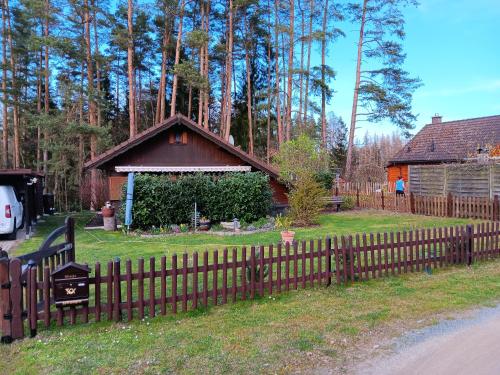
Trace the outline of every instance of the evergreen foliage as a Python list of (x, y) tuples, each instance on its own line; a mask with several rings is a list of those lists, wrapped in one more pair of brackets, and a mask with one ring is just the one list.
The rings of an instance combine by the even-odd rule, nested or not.
[[(251, 172), (247, 173), (231, 173), (216, 177), (203, 174), (186, 175), (176, 179), (166, 175), (139, 174), (135, 177), (134, 192), (133, 221), (134, 227), (145, 229), (153, 227), (163, 227), (174, 224), (190, 223), (194, 212), (194, 205), (196, 201), (198, 211), (213, 222), (230, 221), (235, 218), (247, 222), (252, 222), (269, 214), (272, 202), (272, 193), (270, 189), (268, 176), (260, 172)], [(124, 188), (122, 208), (125, 207), (126, 188)]]

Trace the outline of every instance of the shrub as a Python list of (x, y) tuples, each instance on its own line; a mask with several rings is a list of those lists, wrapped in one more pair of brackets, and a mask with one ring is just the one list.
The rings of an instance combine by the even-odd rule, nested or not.
[[(168, 175), (157, 175), (139, 174), (135, 176), (133, 215), (133, 226), (137, 228), (148, 229), (152, 227), (163, 227), (173, 224), (190, 223), (193, 213), (196, 200), (198, 212), (214, 221), (231, 220), (235, 217), (250, 222), (268, 214), (272, 201), (272, 194), (268, 181), (268, 176), (260, 172), (238, 173), (227, 174), (217, 178), (202, 174), (187, 175), (174, 179)], [(125, 209), (126, 186), (122, 197), (122, 209)]]
[(324, 208), (326, 204), (324, 198), (329, 193), (313, 178), (306, 178), (296, 185), (288, 195), (290, 208), (289, 214), (294, 224), (299, 225), (310, 225), (316, 223), (321, 212)]
[(330, 170), (326, 170), (320, 172), (316, 174), (315, 178), (317, 182), (321, 184), (324, 189), (328, 190), (332, 190), (335, 176), (334, 175)]
[(235, 173), (227, 174), (215, 180), (215, 188), (210, 196), (207, 213), (211, 220), (217, 221), (224, 221), (231, 220), (235, 217), (244, 222), (251, 222), (267, 215), (271, 207), (272, 201), (272, 192), (269, 185), (269, 177), (261, 172), (254, 172), (252, 173)]
[(341, 210), (352, 210), (355, 206), (355, 202), (353, 197), (351, 196), (343, 196), (343, 202), (341, 205)]
[(319, 145), (316, 141), (304, 135), (300, 135), (297, 139), (286, 142), (282, 145), (274, 160), (280, 171), (280, 180), (286, 183), (291, 189), (288, 195), (290, 208), (289, 214), (294, 224), (299, 225), (309, 225), (316, 222), (321, 211), (325, 206), (326, 202), (323, 198), (328, 194), (324, 187), (326, 181), (331, 177), (328, 177), (329, 156)]

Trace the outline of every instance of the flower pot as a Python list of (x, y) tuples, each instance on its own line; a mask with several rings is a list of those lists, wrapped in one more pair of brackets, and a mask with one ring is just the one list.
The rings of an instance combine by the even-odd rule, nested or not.
[(292, 244), (294, 238), (295, 232), (293, 231), (282, 231), (281, 234), (282, 241), (285, 245), (288, 241), (288, 243)]
[(198, 229), (202, 231), (208, 231), (210, 229), (211, 225), (210, 219), (206, 221), (200, 221)]
[(103, 217), (114, 217), (115, 213), (115, 209), (112, 207), (102, 207), (101, 212)]

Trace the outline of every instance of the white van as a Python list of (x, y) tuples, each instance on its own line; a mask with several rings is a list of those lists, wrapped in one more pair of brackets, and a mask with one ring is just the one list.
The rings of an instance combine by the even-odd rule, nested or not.
[(5, 185), (0, 185), (0, 235), (6, 234), (9, 235), (9, 239), (16, 239), (17, 230), (23, 226), (23, 205), (18, 198), (15, 190), (13, 186)]

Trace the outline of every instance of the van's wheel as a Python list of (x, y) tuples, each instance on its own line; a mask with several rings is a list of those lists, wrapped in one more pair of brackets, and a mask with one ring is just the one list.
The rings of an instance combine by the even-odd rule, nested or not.
[(17, 238), (17, 233), (18, 229), (17, 226), (16, 219), (14, 219), (14, 229), (13, 231), (8, 237), (9, 240), (16, 240)]

